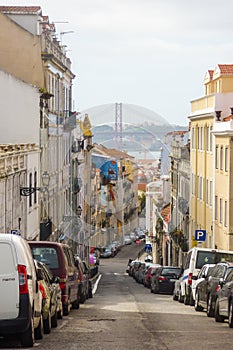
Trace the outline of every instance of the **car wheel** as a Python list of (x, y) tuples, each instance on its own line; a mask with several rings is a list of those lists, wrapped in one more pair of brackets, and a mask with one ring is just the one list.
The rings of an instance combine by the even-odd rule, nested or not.
[(45, 334), (49, 334), (51, 331), (51, 314), (49, 309), (47, 318), (43, 320), (44, 332)]
[(189, 302), (190, 306), (194, 306), (195, 302), (194, 298), (193, 300), (193, 295), (191, 291), (190, 300), (190, 304)]
[(230, 328), (233, 328), (233, 301), (231, 301), (229, 306), (228, 319), (228, 324)]
[(52, 328), (56, 328), (58, 324), (57, 319), (57, 311), (56, 309), (55, 313), (51, 318), (51, 326)]
[(173, 300), (176, 301), (178, 300), (178, 297), (174, 291), (173, 293)]
[(195, 299), (195, 306), (194, 304), (195, 311), (203, 311), (203, 307), (199, 305), (199, 294), (197, 291)]
[(26, 331), (21, 334), (20, 341), (22, 347), (32, 347), (34, 343), (34, 333), (33, 320), (32, 317), (29, 323), (29, 326)]
[(215, 320), (216, 322), (220, 322), (223, 323), (225, 318), (219, 314), (219, 302), (218, 298), (217, 298), (215, 306)]
[(39, 340), (43, 338), (43, 319), (42, 315), (41, 315), (39, 324), (37, 328), (36, 327), (34, 331), (35, 339), (38, 340)]
[(92, 287), (92, 286), (90, 282), (88, 292), (88, 296), (89, 298), (93, 298)]
[(75, 309), (79, 309), (80, 305), (79, 301), (77, 298), (72, 304), (72, 308)]
[(190, 297), (187, 293), (185, 289), (184, 302), (184, 304), (187, 305), (191, 304), (190, 303)]
[(178, 298), (178, 302), (183, 303), (184, 303), (184, 298), (181, 293), (181, 289), (179, 289)]
[(58, 319), (62, 319), (63, 317), (63, 308), (61, 305), (61, 309), (57, 312), (57, 317)]
[(212, 299), (211, 295), (209, 295), (207, 301), (207, 316), (210, 317), (214, 317), (214, 313)]
[(68, 300), (66, 304), (63, 304), (63, 314), (64, 316), (68, 316), (71, 308), (71, 304), (70, 299), (68, 296)]

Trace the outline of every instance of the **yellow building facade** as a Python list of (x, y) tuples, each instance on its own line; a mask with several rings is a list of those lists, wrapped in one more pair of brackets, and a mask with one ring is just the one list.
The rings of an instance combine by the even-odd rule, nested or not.
[[(191, 140), (190, 155), (190, 178), (191, 182), (190, 199), (190, 230), (189, 235), (190, 247), (197, 246), (208, 247), (222, 249), (233, 249), (231, 232), (233, 231), (231, 221), (232, 187), (233, 183), (230, 168), (232, 155), (231, 134), (231, 121), (228, 121), (233, 95), (233, 65), (218, 65), (214, 70), (210, 70), (206, 73), (204, 81), (205, 91), (205, 96), (191, 101), (190, 129)], [(198, 241), (195, 234), (196, 230), (206, 230), (206, 237), (205, 241)]]

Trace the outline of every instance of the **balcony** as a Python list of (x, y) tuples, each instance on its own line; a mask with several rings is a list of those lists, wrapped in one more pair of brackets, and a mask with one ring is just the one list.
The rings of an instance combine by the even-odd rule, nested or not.
[(191, 101), (191, 113), (190, 117), (194, 117), (203, 114), (213, 113), (216, 111), (222, 111), (222, 117), (229, 115), (229, 108), (232, 105), (233, 93), (217, 93), (215, 94), (209, 95), (199, 98), (195, 100)]

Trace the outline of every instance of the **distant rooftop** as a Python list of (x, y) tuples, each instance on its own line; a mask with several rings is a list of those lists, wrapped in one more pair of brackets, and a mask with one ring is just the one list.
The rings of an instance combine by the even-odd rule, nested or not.
[(0, 6), (0, 12), (4, 13), (21, 14), (26, 14), (28, 13), (33, 14), (37, 14), (41, 15), (42, 14), (42, 10), (40, 6)]

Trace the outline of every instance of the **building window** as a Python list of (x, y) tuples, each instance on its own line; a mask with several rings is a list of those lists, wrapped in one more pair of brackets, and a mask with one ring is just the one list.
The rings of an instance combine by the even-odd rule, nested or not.
[[(34, 177), (34, 187), (37, 188), (37, 173), (35, 170)], [(37, 191), (35, 191), (34, 194), (34, 204), (38, 203), (37, 202)]]
[(225, 171), (228, 172), (228, 147), (225, 147)]
[(192, 174), (192, 195), (195, 195), (195, 174)]
[(222, 222), (223, 217), (223, 213), (222, 202), (223, 204), (222, 198), (220, 198), (219, 207), (219, 220), (221, 224)]
[(209, 151), (209, 143), (210, 143), (209, 139), (210, 135), (210, 130), (208, 126), (206, 129), (206, 150)]
[(206, 183), (206, 204), (208, 204), (209, 198), (209, 191), (208, 193), (209, 190), (208, 185), (209, 187), (209, 182), (207, 178)]
[[(29, 176), (29, 188), (31, 191), (32, 185), (32, 173), (30, 173)], [(32, 195), (30, 195), (29, 198), (29, 207), (32, 207)]]
[(212, 133), (212, 126), (210, 126), (209, 131), (209, 140), (210, 144), (209, 149), (212, 153), (213, 138)]
[(198, 149), (201, 150), (202, 150), (202, 131), (203, 133), (202, 127), (199, 127), (198, 130)]
[(203, 200), (203, 179), (201, 176), (199, 179), (199, 196), (200, 200)]
[(227, 201), (225, 201), (224, 206), (224, 226), (227, 227), (228, 216)]
[(215, 168), (218, 169), (218, 146), (216, 146), (215, 151)]
[(209, 204), (211, 207), (213, 203), (212, 202), (213, 188), (213, 183), (211, 180), (209, 183), (210, 188), (209, 186)]
[(219, 219), (218, 218), (218, 196), (215, 196), (215, 220)]
[(195, 129), (193, 126), (192, 131), (192, 149), (195, 149)]
[(223, 170), (223, 146), (221, 146), (220, 149), (220, 170)]

